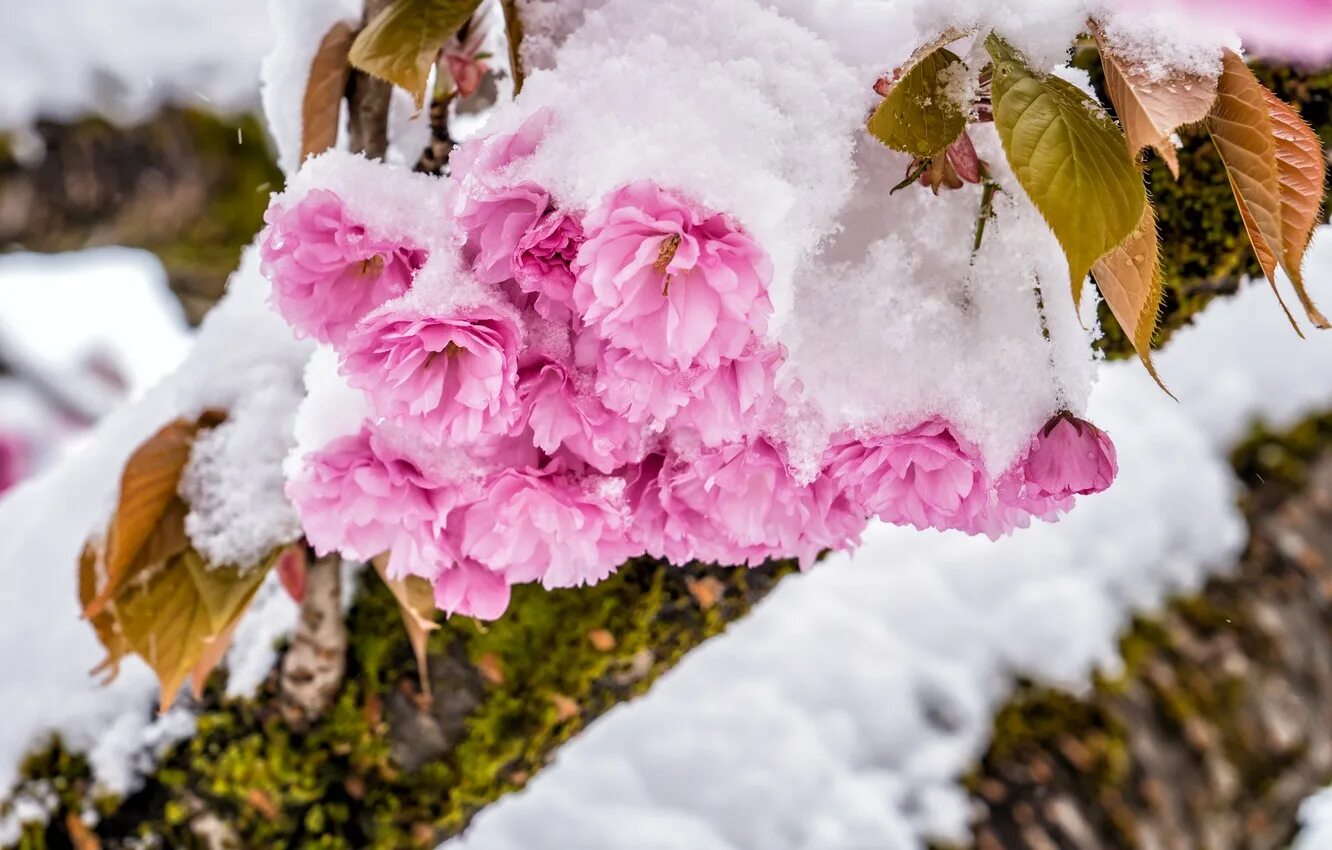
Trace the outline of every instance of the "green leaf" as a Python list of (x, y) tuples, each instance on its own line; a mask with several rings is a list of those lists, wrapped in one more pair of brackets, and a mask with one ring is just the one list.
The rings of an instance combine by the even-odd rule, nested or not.
[(967, 111), (964, 105), (956, 102), (950, 92), (954, 75), (963, 71), (961, 58), (944, 47), (939, 47), (922, 56), (893, 83), (886, 96), (869, 120), (868, 131), (887, 146), (919, 158), (930, 158), (944, 150), (964, 131), (967, 121)]
[(991, 33), (985, 42), (994, 64), (992, 99), (995, 124), (1008, 160), (1018, 180), (1055, 235), (1067, 257), (1075, 304), (1080, 298), (1083, 282), (1093, 264), (1135, 232), (1143, 218), (1147, 198), (1138, 165), (1130, 158), (1124, 134), (1093, 100), (1063, 79), (1034, 72), (1007, 43)]
[(467, 21), (481, 4), (481, 0), (394, 0), (391, 4), (376, 16), (357, 36), (351, 47), (348, 58), (354, 67), (399, 86), (412, 94), (419, 110), (424, 104), (429, 72), (443, 46)]

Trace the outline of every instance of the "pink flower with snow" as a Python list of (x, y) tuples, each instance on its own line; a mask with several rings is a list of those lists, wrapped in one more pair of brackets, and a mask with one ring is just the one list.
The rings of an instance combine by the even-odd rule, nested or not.
[(1117, 458), (1114, 445), (1106, 433), (1090, 423), (1064, 411), (1051, 418), (1035, 436), (1030, 452), (1023, 465), (1024, 477), (1030, 491), (1037, 496), (1048, 496), (1058, 499), (1076, 494), (1085, 495), (1101, 492), (1110, 486), (1117, 474)]
[(570, 364), (547, 358), (537, 358), (519, 372), (518, 393), (522, 412), (516, 424), (530, 429), (534, 445), (550, 455), (562, 450), (603, 473), (608, 473), (641, 455), (642, 429), (632, 425), (623, 417), (607, 409), (592, 391), (592, 377), (583, 375)]
[(1332, 5), (1325, 0), (1165, 0), (1133, 0), (1128, 5), (1130, 10), (1151, 13), (1171, 6), (1207, 24), (1222, 24), (1235, 29), (1246, 41), (1246, 46), (1287, 58), (1320, 61), (1332, 56)]
[(450, 615), (457, 614), (483, 620), (494, 620), (503, 614), (509, 604), (511, 592), (509, 584), (502, 574), (492, 571), (471, 560), (463, 559), (444, 568), (432, 580), (435, 606)]
[(481, 138), (464, 143), (455, 150), (450, 159), (452, 179), (448, 203), (457, 225), (464, 233), (463, 256), (482, 283), (497, 284), (513, 279), (515, 254), (527, 233), (542, 220), (551, 205), (549, 195), (540, 187), (512, 176), (512, 165), (535, 151), (550, 119), (549, 110), (541, 110), (526, 121), (515, 133)]
[(683, 370), (698, 365), (711, 369), (739, 356), (754, 336), (763, 334), (772, 308), (767, 292), (772, 266), (761, 247), (724, 215), (707, 213), (649, 181), (640, 181), (612, 193), (585, 220), (586, 239), (575, 263), (574, 303), (586, 322), (610, 343), (657, 364)]
[(395, 450), (364, 426), (357, 434), (341, 437), (305, 457), (300, 474), (286, 485), (286, 493), (300, 516), (307, 540), (321, 556), (337, 550), (348, 557), (365, 560), (392, 549), (404, 534), (412, 534), (426, 540), (430, 534), (424, 527), (434, 523), (449, 506), (449, 494), (435, 485), (416, 464)]
[(623, 482), (616, 478), (597, 476), (576, 476), (555, 468), (543, 470), (508, 469), (489, 480), (483, 499), (461, 510), (457, 528), (461, 554), (504, 576), (510, 584), (540, 581), (545, 588), (570, 587), (595, 583), (608, 576), (636, 550), (627, 535), (629, 520), (622, 496)]
[(943, 530), (958, 529), (974, 534), (982, 530), (983, 516), (989, 499), (985, 470), (976, 450), (941, 420), (930, 420), (904, 433), (840, 440), (830, 448), (824, 458), (826, 473), (867, 513), (894, 524)]
[(505, 309), (484, 305), (456, 309), (451, 315), (432, 316), (411, 308), (388, 308), (370, 316), (348, 339), (341, 368), (351, 386), (366, 391), (377, 413), (402, 427), (420, 427), (436, 441), (471, 442), (486, 434), (506, 433), (517, 412), (516, 377), (521, 330), (515, 316)]
[(854, 545), (865, 523), (863, 514), (826, 479), (807, 486), (795, 481), (778, 449), (765, 439), (758, 439), (745, 443), (730, 444), (705, 452), (688, 463), (668, 462), (653, 493), (665, 517), (660, 521), (662, 540), (647, 540), (649, 551), (678, 564), (690, 557), (718, 563), (759, 565), (768, 558), (796, 557), (806, 567), (825, 549), (842, 549)]
[(715, 447), (727, 442), (741, 441), (757, 433), (775, 400), (774, 383), (783, 352), (777, 347), (752, 343), (740, 357), (705, 375), (693, 388), (694, 396), (672, 420), (672, 427), (692, 429), (706, 446)]
[(1029, 527), (1033, 518), (1051, 522), (1073, 507), (1072, 496), (1059, 497), (1036, 493), (1034, 488), (1025, 481), (1022, 468), (1020, 464), (1001, 475), (995, 485), (995, 497), (980, 517), (975, 527), (976, 533), (982, 533), (994, 540), (1012, 533), (1016, 529)]
[(373, 235), (365, 225), (352, 219), (338, 195), (324, 189), (313, 189), (292, 206), (273, 205), (264, 213), (267, 227), (260, 244), (261, 269), (273, 286), (271, 298), (276, 308), (299, 335), (312, 337), (319, 341), (340, 345), (359, 320), (376, 308), (408, 291), (415, 271), (423, 265), (427, 254), (421, 250)]
[(569, 321), (572, 315), (574, 275), (570, 267), (584, 239), (583, 229), (577, 217), (557, 209), (549, 212), (531, 226), (518, 242), (512, 261), (513, 276), (522, 292), (535, 294), (533, 308), (543, 317), (552, 321)]

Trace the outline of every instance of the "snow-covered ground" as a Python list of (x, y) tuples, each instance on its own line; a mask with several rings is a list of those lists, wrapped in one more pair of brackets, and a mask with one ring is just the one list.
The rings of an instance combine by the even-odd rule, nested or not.
[(1332, 846), (1332, 787), (1308, 798), (1301, 806), (1299, 814), (1302, 829), (1290, 850), (1326, 850)]

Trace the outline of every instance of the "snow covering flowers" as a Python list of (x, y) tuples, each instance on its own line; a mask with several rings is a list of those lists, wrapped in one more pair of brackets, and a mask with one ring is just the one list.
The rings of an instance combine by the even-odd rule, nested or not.
[(423, 265), (426, 253), (412, 246), (376, 237), (363, 223), (352, 219), (338, 195), (325, 189), (314, 189), (292, 206), (272, 205), (265, 214), (266, 227), (260, 247), (264, 273), (273, 284), (272, 302), (298, 335), (309, 336), (321, 342), (341, 344), (360, 319), (380, 305), (403, 294), (410, 287), (414, 271)]
[[(792, 349), (844, 330), (831, 323), (784, 337), (777, 306), (790, 310), (791, 247), (746, 225), (765, 216), (752, 204), (743, 216), (699, 202), (703, 194), (648, 177), (654, 168), (609, 181), (563, 181), (548, 168), (570, 167), (569, 148), (549, 148), (565, 117), (546, 106), (522, 115), (520, 102), (505, 131), (472, 139), (455, 149), (449, 177), (405, 187), (388, 202), (368, 203), (371, 180), (343, 176), (363, 166), (330, 153), (305, 165), (317, 174), (273, 202), (264, 256), (277, 308), (294, 328), (332, 346), (328, 378), (361, 401), (355, 433), (304, 445), (287, 488), (315, 548), (363, 559), (388, 552), (390, 574), (425, 577), (441, 610), (483, 618), (500, 616), (516, 583), (571, 588), (603, 580), (628, 559), (645, 554), (681, 565), (696, 560), (736, 565), (790, 557), (809, 567), (825, 551), (853, 548), (870, 518), (921, 528), (998, 536), (1069, 509), (1074, 495), (1103, 490), (1114, 474), (1113, 449), (1103, 433), (1069, 414), (1032, 436), (1025, 425), (1006, 455), (926, 399), (879, 421), (863, 415), (829, 419), (790, 369)], [(339, 193), (382, 215), (355, 220)], [(428, 215), (404, 216), (414, 191)], [(805, 211), (787, 207), (765, 221), (799, 218)], [(981, 304), (988, 291), (979, 285), (968, 296)], [(907, 381), (910, 376), (884, 373), (881, 381)]]

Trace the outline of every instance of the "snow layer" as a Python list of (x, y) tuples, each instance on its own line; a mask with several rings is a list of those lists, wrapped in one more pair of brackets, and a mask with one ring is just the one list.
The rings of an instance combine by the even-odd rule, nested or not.
[[(1159, 357), (1162, 374), (1183, 401), (1179, 406), (1160, 393), (1136, 363), (1106, 365), (1089, 405), (1092, 417), (1112, 433), (1120, 450), (1121, 480), (1056, 525), (1038, 525), (997, 543), (882, 526), (872, 528), (861, 551), (784, 582), (751, 616), (693, 654), (660, 682), (647, 699), (617, 708), (565, 748), (528, 789), (486, 810), (454, 847), (496, 850), (533, 846), (557, 834), (563, 844), (588, 848), (634, 847), (785, 850), (863, 846), (917, 850), (930, 838), (962, 840), (969, 806), (958, 779), (985, 746), (991, 718), (1018, 674), (1078, 690), (1094, 666), (1117, 666), (1115, 639), (1134, 611), (1149, 609), (1232, 563), (1244, 536), (1225, 448), (1255, 416), (1282, 425), (1332, 405), (1332, 337), (1294, 338), (1265, 286), (1251, 285), (1232, 300), (1215, 303)], [(1324, 228), (1308, 267), (1316, 298), (1332, 299), (1332, 230)]]
[(255, 81), (261, 58), (270, 45), (265, 0), (229, 0), (220, 3), (195, 0), (118, 0), (109, 3), (84, 0), (45, 0), (36, 4), (6, 0), (0, 13), (0, 80), (0, 129), (23, 129), (40, 118), (67, 120), (92, 112), (126, 123), (144, 118), (164, 101), (225, 110), (247, 109), (257, 101)]
[(1290, 850), (1326, 850), (1332, 846), (1332, 788), (1328, 788), (1310, 797), (1303, 802), (1299, 811), (1299, 818), (1302, 828)]

